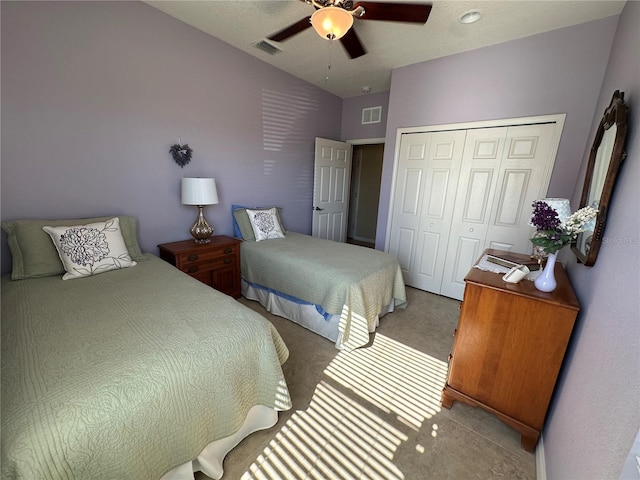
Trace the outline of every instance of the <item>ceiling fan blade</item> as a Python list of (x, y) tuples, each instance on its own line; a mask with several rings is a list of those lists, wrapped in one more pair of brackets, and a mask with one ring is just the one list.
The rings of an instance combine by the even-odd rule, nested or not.
[(379, 2), (369, 2), (365, 1), (354, 4), (353, 11), (359, 7), (363, 7), (365, 11), (364, 15), (360, 17), (356, 15), (354, 17), (362, 20), (375, 20), (390, 21), (405, 22), (426, 23), (433, 5), (427, 4), (397, 3)]
[(354, 59), (366, 54), (366, 51), (361, 42), (355, 31), (353, 27), (339, 40), (351, 58)]
[(292, 24), (280, 31), (267, 37), (270, 40), (280, 42), (285, 40), (297, 34), (310, 27), (311, 27), (310, 16), (304, 18), (293, 24)]

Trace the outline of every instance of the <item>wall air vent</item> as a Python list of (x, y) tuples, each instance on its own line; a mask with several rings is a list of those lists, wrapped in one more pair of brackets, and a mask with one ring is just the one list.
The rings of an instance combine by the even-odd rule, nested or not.
[(282, 50), (276, 46), (270, 43), (265, 40), (262, 40), (253, 45), (257, 48), (271, 55), (274, 55), (281, 52)]
[(380, 123), (381, 119), (382, 106), (378, 106), (374, 107), (362, 108), (362, 123), (363, 125), (367, 124)]

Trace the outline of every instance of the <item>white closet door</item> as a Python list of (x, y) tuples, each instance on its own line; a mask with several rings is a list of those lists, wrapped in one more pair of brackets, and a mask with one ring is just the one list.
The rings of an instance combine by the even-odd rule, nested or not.
[(450, 132), (437, 132), (432, 134), (425, 171), (425, 185), (421, 211), (414, 277), (414, 287), (439, 294), (442, 282), (442, 274), (446, 258), (448, 240), (450, 235), (452, 217), (465, 140), (466, 131), (454, 131)]
[(531, 212), (531, 205), (534, 200), (546, 196), (546, 179), (554, 159), (551, 153), (555, 124), (538, 124), (497, 128), (492, 128), (469, 131), (466, 144), (458, 191), (442, 286), (440, 294), (462, 300), (464, 289), (464, 277), (485, 248), (493, 248), (522, 253), (531, 251), (530, 238), (532, 231), (528, 224)]
[(526, 253), (531, 251), (529, 238), (532, 232), (528, 224), (533, 200), (545, 197), (564, 122), (564, 115), (545, 116), (451, 125), (402, 132), (400, 137), (387, 240), (388, 251), (398, 257), (407, 285), (462, 300), (464, 289), (464, 277), (486, 247)]
[(464, 278), (483, 250), (488, 230), (490, 213), (495, 192), (508, 127), (469, 130), (466, 138), (459, 182), (458, 182), (450, 236), (447, 248), (446, 261), (444, 267), (442, 285), (439, 293), (454, 298), (461, 299), (464, 291)]
[(493, 203), (485, 245), (485, 248), (493, 248), (523, 253), (531, 252), (530, 237), (533, 231), (529, 224), (533, 201), (542, 198), (547, 194), (544, 179), (550, 166), (549, 161), (555, 127), (553, 124), (539, 124), (537, 125), (513, 126), (508, 129), (504, 153), (500, 168), (496, 193)]
[(392, 207), (393, 215), (390, 233), (389, 252), (397, 257), (402, 271), (404, 280), (407, 285), (414, 286), (416, 249), (420, 220), (420, 211), (424, 190), (424, 181), (427, 155), (431, 134), (427, 133), (403, 134), (401, 142), (396, 175), (396, 184)]
[(393, 207), (394, 212), (391, 230), (390, 252), (398, 257), (406, 284), (425, 290), (438, 293), (442, 282), (442, 270), (444, 265), (457, 184), (466, 131), (459, 131), (410, 134), (402, 136)]

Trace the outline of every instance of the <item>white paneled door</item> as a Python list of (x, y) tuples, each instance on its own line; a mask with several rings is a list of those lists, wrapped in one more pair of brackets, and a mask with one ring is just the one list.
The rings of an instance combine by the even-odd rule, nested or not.
[(489, 127), (401, 134), (391, 209), (391, 219), (387, 243), (389, 252), (398, 256), (407, 285), (462, 300), (464, 288), (464, 277), (485, 248), (496, 248), (523, 253), (530, 252), (531, 228), (528, 224), (533, 200), (545, 196), (563, 122), (543, 122), (532, 124)]
[(450, 229), (456, 189), (449, 186), (457, 185), (465, 137), (465, 131), (421, 133), (403, 135), (397, 169), (396, 187), (393, 205), (393, 222), (389, 247), (389, 251), (398, 258), (405, 281), (409, 285), (428, 291), (438, 291), (440, 287)]
[(314, 186), (312, 226), (312, 235), (318, 237), (345, 243), (347, 236), (347, 225), (349, 206), (349, 192), (351, 177), (351, 166), (352, 148), (351, 144), (322, 138), (315, 138)]

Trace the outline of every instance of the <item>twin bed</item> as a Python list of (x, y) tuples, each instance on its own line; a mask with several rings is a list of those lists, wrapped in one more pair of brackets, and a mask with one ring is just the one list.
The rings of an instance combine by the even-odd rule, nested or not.
[[(12, 252), (13, 279), (6, 275), (2, 279), (2, 478), (141, 478), (170, 480), (191, 477), (199, 469), (212, 478), (221, 478), (223, 456), (249, 433), (275, 425), (278, 412), (292, 407), (281, 365), (288, 357), (287, 347), (271, 323), (247, 307), (193, 279), (153, 255), (142, 254), (137, 245), (134, 218), (118, 217), (127, 253), (117, 257), (116, 264), (128, 267), (62, 282), (64, 268), (52, 241), (42, 229), (44, 225), (61, 226), (68, 240), (68, 226), (99, 222), (112, 227), (107, 218), (76, 220), (3, 222)], [(335, 341), (339, 348), (355, 348), (366, 344), (381, 315), (407, 301), (397, 260), (389, 255), (367, 249), (320, 240), (289, 232), (282, 238), (242, 243), (243, 292), (265, 304), (267, 308)]]
[(369, 334), (375, 331), (380, 317), (394, 310), (406, 307), (406, 290), (398, 260), (392, 255), (372, 249), (331, 241), (293, 232), (286, 232), (280, 218), (280, 209), (275, 207), (249, 208), (233, 204), (232, 208), (235, 236), (243, 240), (241, 254), (242, 293), (246, 298), (260, 302), (268, 311), (291, 320), (335, 342), (337, 348), (348, 350), (364, 346), (369, 342)]
[[(201, 470), (213, 479), (222, 476), (222, 457), (250, 432), (276, 424), (278, 411), (292, 407), (281, 365), (288, 357), (288, 349), (270, 321), (232, 299), (189, 277), (154, 255), (143, 255), (135, 243), (134, 220), (120, 216), (120, 226), (135, 265), (77, 279), (61, 281), (62, 267), (56, 251), (42, 226), (56, 222), (4, 222), (12, 252), (14, 281), (7, 276), (2, 277), (2, 479), (126, 479), (194, 478), (193, 471)], [(83, 222), (70, 220), (67, 226)]]
[(242, 242), (241, 249), (242, 294), (247, 298), (258, 301), (269, 311), (289, 319), (335, 342), (337, 348), (348, 350), (364, 346), (369, 342), (369, 334), (377, 328), (380, 316), (406, 305), (405, 287), (397, 260), (392, 255), (358, 246), (334, 242), (288, 231), (284, 238), (253, 242)]

